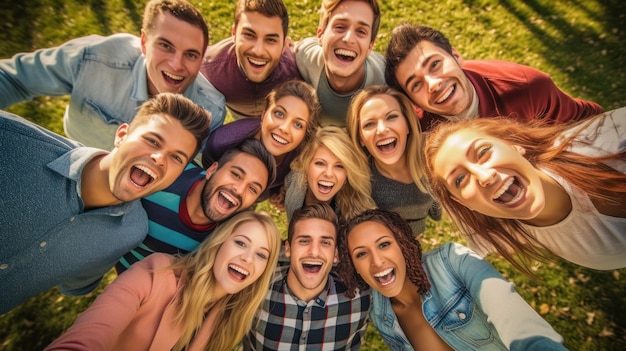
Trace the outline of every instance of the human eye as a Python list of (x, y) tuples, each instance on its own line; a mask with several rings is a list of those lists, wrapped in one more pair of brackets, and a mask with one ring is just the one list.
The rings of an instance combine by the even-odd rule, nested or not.
[(179, 155), (175, 154), (173, 155), (172, 156), (172, 157), (176, 162), (181, 164), (185, 162), (183, 160)]
[(278, 40), (272, 37), (273, 38), (268, 38), (267, 37), (266, 42), (270, 44), (274, 44), (278, 43)]
[(339, 169), (344, 169), (344, 165), (342, 163), (338, 163), (334, 165), (336, 166), (335, 167)]
[(280, 110), (276, 110), (274, 113), (274, 114), (277, 118), (282, 119), (285, 117), (284, 113)]
[(257, 256), (264, 260), (267, 260), (268, 258), (267, 254), (266, 254), (263, 252), (257, 252)]
[(463, 182), (466, 177), (465, 173), (460, 175), (458, 175), (454, 180), (454, 184), (456, 188), (462, 187), (461, 186)]
[(387, 241), (386, 241), (379, 243), (379, 248), (382, 249), (383, 249), (391, 245), (391, 243)]
[(305, 245), (309, 243), (311, 241), (307, 238), (302, 238), (297, 241), (301, 244), (304, 244)]
[(477, 150), (477, 156), (478, 160), (483, 160), (484, 162), (484, 158), (490, 154), (492, 147), (491, 145), (482, 145), (484, 146), (479, 146)]
[(314, 162), (314, 165), (322, 167), (325, 166), (325, 162), (321, 161), (322, 160), (318, 160)]
[(368, 121), (370, 120), (367, 121), (363, 123), (361, 128), (364, 129), (370, 129), (374, 127), (375, 125), (376, 124), (372, 121)]
[(236, 240), (234, 241), (237, 246), (243, 247), (245, 248), (247, 246), (245, 242), (241, 240)]
[(159, 146), (159, 143), (157, 139), (149, 136), (148, 136), (144, 137), (144, 139), (145, 141), (154, 146)]
[(255, 195), (256, 195), (261, 191), (255, 186), (249, 186), (249, 188), (250, 192), (254, 194)]
[(231, 171), (231, 173), (232, 177), (236, 179), (240, 179), (241, 177), (241, 176), (238, 172), (234, 171)]
[(419, 90), (421, 88), (422, 82), (416, 80), (411, 84), (410, 89), (413, 92)]
[(164, 50), (169, 51), (173, 50), (173, 48), (169, 43), (165, 42), (159, 42), (158, 45)]
[(359, 251), (355, 253), (354, 252), (354, 257), (357, 259), (364, 257), (366, 254), (366, 252), (364, 251)]
[(295, 123), (294, 121), (294, 126), (298, 129), (302, 129), (304, 127), (302, 123), (298, 121), (296, 121)]
[(400, 115), (394, 113), (392, 114), (391, 114), (387, 116), (387, 120), (394, 120), (398, 118), (399, 116)]
[(242, 35), (247, 39), (254, 39), (255, 37), (255, 35), (251, 33), (247, 32), (242, 33)]
[(431, 70), (431, 71), (435, 71), (439, 69), (441, 66), (441, 60), (437, 59), (432, 61), (430, 66)]
[(185, 56), (191, 61), (197, 61), (200, 57), (201, 56), (196, 53), (192, 53), (194, 52), (190, 53), (186, 53)]

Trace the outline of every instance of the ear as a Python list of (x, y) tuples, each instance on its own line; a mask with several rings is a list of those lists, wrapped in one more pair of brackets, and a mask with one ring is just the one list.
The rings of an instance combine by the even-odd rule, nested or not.
[(218, 161), (214, 162), (207, 168), (205, 177), (206, 179), (210, 179), (212, 175), (216, 172), (218, 165)]
[(288, 241), (285, 241), (284, 244), (285, 251), (284, 252), (286, 257), (290, 258), (291, 254), (290, 251), (290, 245)]
[(142, 29), (141, 32), (141, 50), (143, 55), (145, 56), (146, 54), (146, 45), (148, 40), (147, 36), (148, 36), (146, 32)]
[(339, 261), (338, 253), (338, 249), (336, 247), (334, 256), (333, 260), (333, 264), (337, 264)]
[(234, 23), (231, 28), (231, 34), (234, 36), (236, 32), (236, 27)]
[(511, 145), (511, 147), (515, 150), (521, 155), (525, 155), (525, 148), (519, 145)]
[(129, 124), (125, 123), (122, 123), (118, 128), (115, 134), (114, 146), (117, 148), (124, 141), (128, 135), (128, 130)]
[(454, 48), (452, 48), (452, 54), (453, 56), (456, 60), (461, 67), (464, 61), (462, 57), (458, 51)]
[(322, 39), (324, 32), (324, 30), (322, 28), (318, 28), (317, 31), (318, 44), (321, 45), (322, 43)]

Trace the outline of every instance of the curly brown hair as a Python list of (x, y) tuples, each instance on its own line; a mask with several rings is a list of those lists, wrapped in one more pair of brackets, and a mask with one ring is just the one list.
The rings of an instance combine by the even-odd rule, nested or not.
[(354, 297), (357, 289), (364, 290), (369, 288), (368, 284), (359, 276), (352, 262), (348, 247), (348, 237), (352, 230), (358, 225), (367, 222), (376, 222), (385, 226), (393, 233), (395, 239), (401, 250), (407, 266), (407, 274), (409, 279), (417, 288), (417, 293), (422, 294), (426, 292), (430, 289), (430, 283), (422, 265), (422, 251), (420, 243), (414, 239), (413, 233), (407, 221), (403, 219), (400, 215), (394, 212), (378, 209), (367, 210), (348, 220), (345, 224), (341, 226), (338, 237), (338, 246), (339, 262), (336, 271), (340, 281), (344, 284), (347, 289), (346, 294), (350, 298)]

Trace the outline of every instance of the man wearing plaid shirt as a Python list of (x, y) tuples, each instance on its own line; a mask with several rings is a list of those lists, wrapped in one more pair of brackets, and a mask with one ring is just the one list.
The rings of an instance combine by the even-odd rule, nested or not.
[(244, 350), (358, 350), (367, 326), (368, 314), (371, 302), (370, 290), (357, 292), (354, 298), (345, 297), (346, 288), (330, 274), (334, 263), (338, 261), (336, 244), (337, 226), (337, 216), (328, 204), (314, 204), (298, 210), (293, 214), (288, 230), (288, 238), (285, 244), (285, 256), (290, 260), (289, 265), (279, 263), (273, 281), (262, 308), (256, 327), (243, 340)]

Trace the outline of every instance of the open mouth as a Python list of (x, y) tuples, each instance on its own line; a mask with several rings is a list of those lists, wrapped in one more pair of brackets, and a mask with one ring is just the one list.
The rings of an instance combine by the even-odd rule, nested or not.
[(445, 103), (456, 90), (456, 84), (449, 86), (447, 91), (440, 99), (436, 101), (436, 104), (441, 104)]
[(386, 286), (394, 282), (396, 277), (394, 268), (389, 268), (385, 270), (378, 273), (374, 274), (374, 279), (382, 286)]
[(526, 189), (524, 185), (515, 177), (509, 177), (502, 185), (494, 194), (492, 198), (494, 202), (508, 206), (514, 206), (520, 202), (524, 197), (526, 193)]
[(318, 181), (318, 186), (319, 192), (323, 194), (327, 194), (331, 192), (333, 187), (334, 187), (335, 183), (328, 181)]
[(177, 85), (181, 84), (184, 79), (184, 77), (182, 76), (175, 75), (168, 72), (163, 71), (163, 76), (166, 81), (170, 84)]
[(243, 281), (250, 273), (246, 270), (236, 265), (232, 264), (231, 263), (228, 267), (230, 275), (234, 277), (236, 280)]
[(308, 273), (314, 273), (312, 274), (318, 273), (321, 269), (323, 264), (320, 262), (313, 262), (306, 261), (302, 263), (302, 267), (305, 272)]
[(357, 56), (355, 52), (350, 50), (342, 49), (336, 49), (334, 52), (337, 58), (343, 61), (351, 62), (355, 60)]
[(281, 144), (284, 145), (288, 144), (288, 141), (285, 139), (273, 133), (271, 135), (272, 139)]
[(152, 170), (142, 165), (138, 165), (132, 167), (130, 175), (130, 179), (133, 184), (139, 187), (144, 187), (152, 183), (156, 178), (156, 176)]
[(225, 190), (220, 190), (222, 191), (218, 191), (218, 203), (221, 207), (226, 209), (229, 210), (238, 206), (239, 202), (236, 195), (229, 192)]
[(394, 150), (397, 144), (397, 139), (395, 138), (387, 138), (377, 142), (376, 146), (381, 152), (385, 153), (390, 152)]
[(256, 59), (254, 58), (248, 57), (248, 61), (252, 66), (259, 67), (263, 67), (268, 64), (269, 61), (265, 60)]

